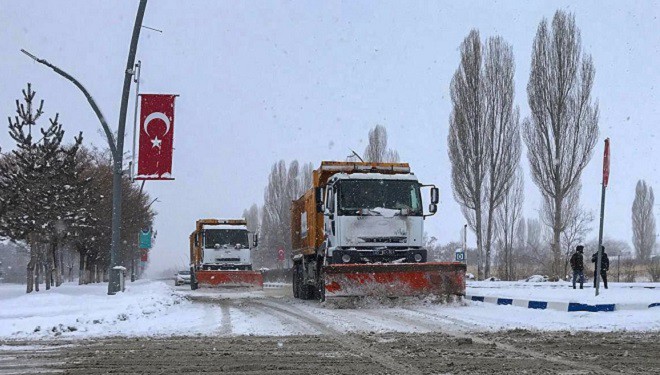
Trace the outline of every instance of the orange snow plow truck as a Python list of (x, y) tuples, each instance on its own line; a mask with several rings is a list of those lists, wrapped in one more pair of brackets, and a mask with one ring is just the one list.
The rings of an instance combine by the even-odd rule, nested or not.
[(257, 235), (249, 232), (247, 228), (247, 222), (243, 219), (230, 219), (224, 220), (212, 219), (197, 220), (195, 229), (190, 236), (190, 253), (191, 289), (195, 290), (200, 287), (234, 287), (263, 288), (263, 278), (261, 272), (252, 270), (251, 252), (257, 245)]
[[(297, 200), (292, 202), (291, 215), (293, 274), (293, 290), (295, 298), (325, 300), (326, 298), (371, 296), (378, 297), (391, 297), (464, 295), (466, 266), (462, 263), (446, 262), (430, 262), (423, 241), (423, 224), (426, 217), (436, 214), (440, 194), (435, 186), (420, 184), (407, 163), (324, 162), (313, 173), (313, 187)], [(430, 204), (426, 214), (422, 204), (421, 192), (422, 188), (430, 188)]]

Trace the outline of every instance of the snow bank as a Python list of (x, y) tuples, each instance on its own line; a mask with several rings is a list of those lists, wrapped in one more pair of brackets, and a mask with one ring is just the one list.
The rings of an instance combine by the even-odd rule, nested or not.
[(65, 284), (58, 288), (29, 294), (16, 295), (19, 288), (24, 294), (24, 286), (8, 285), (0, 285), (0, 338), (88, 337), (120, 335), (124, 336), (141, 335), (164, 335), (185, 332), (203, 332), (206, 328), (204, 323), (205, 307), (193, 304), (174, 292), (163, 282), (138, 281), (127, 285), (127, 292), (111, 296), (107, 296), (107, 284), (83, 285)]
[(591, 304), (648, 304), (660, 302), (660, 283), (645, 283), (641, 284), (629, 283), (609, 283), (609, 289), (604, 289), (601, 283), (600, 295), (596, 297), (592, 284), (585, 284), (585, 289), (572, 289), (572, 284), (567, 282), (499, 282), (480, 281), (467, 283), (467, 294), (480, 296), (544, 301)]
[(574, 312), (570, 313), (551, 310), (536, 310), (513, 306), (506, 306), (470, 301), (468, 308), (449, 307), (444, 309), (434, 308), (423, 308), (419, 311), (438, 313), (442, 316), (458, 318), (460, 322), (477, 331), (483, 330), (492, 331), (507, 329), (525, 329), (547, 331), (569, 331), (573, 332), (582, 331), (607, 332), (618, 331), (660, 331), (660, 311), (651, 309), (643, 311), (617, 311), (604, 313), (590, 312)]

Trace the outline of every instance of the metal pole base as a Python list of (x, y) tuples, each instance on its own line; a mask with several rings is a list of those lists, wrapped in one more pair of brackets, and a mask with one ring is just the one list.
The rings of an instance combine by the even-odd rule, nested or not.
[(109, 274), (108, 291), (108, 295), (114, 295), (118, 292), (121, 292), (120, 280), (120, 276), (121, 270), (114, 269), (110, 269)]

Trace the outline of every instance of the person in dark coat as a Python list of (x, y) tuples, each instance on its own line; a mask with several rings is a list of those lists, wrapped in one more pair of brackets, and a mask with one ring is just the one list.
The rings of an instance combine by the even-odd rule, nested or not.
[(573, 276), (572, 281), (573, 289), (576, 289), (576, 280), (579, 279), (580, 289), (583, 289), (584, 277), (584, 267), (583, 252), (584, 248), (582, 245), (578, 245), (575, 252), (570, 259), (570, 264), (573, 272)]
[[(607, 272), (609, 269), (609, 259), (605, 251), (604, 246), (601, 246), (601, 253), (600, 274), (602, 278), (604, 285), (605, 290), (608, 288), (607, 277)], [(591, 259), (594, 264), (594, 289), (596, 286), (596, 280), (597, 270), (596, 265), (598, 253), (597, 252), (592, 255), (592, 259)]]

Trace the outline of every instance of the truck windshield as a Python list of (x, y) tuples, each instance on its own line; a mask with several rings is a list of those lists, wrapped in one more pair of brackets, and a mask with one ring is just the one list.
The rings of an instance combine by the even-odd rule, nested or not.
[(238, 244), (242, 245), (244, 247), (248, 247), (248, 232), (245, 230), (235, 229), (237, 230), (225, 229), (205, 229), (205, 248), (214, 248), (217, 243), (220, 247), (226, 245), (232, 247)]
[(367, 209), (371, 210), (381, 208), (398, 210), (407, 209), (409, 215), (419, 216), (423, 214), (422, 209), (419, 185), (416, 181), (396, 180), (377, 180), (348, 180), (340, 181), (338, 190), (339, 212), (340, 215), (358, 215), (362, 209)]

